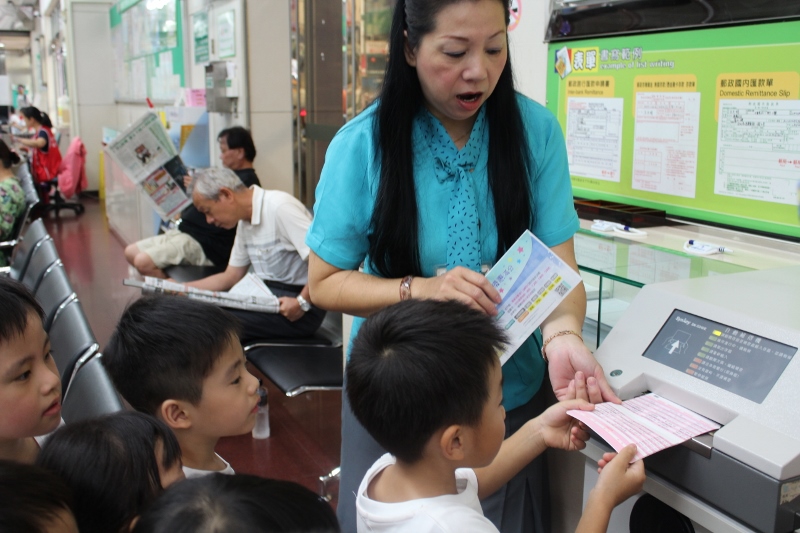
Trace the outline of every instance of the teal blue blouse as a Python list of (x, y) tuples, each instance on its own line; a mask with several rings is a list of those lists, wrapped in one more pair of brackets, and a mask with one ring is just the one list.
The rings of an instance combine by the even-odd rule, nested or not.
[[(321, 259), (340, 269), (355, 270), (364, 262), (366, 273), (374, 275), (367, 260), (369, 225), (379, 181), (379, 161), (375, 160), (374, 123), (376, 107), (373, 105), (343, 127), (330, 144), (316, 193), (314, 218), (305, 241)], [(548, 246), (562, 244), (573, 236), (579, 225), (574, 208), (564, 140), (561, 129), (554, 116), (542, 106), (519, 94), (518, 101), (526, 128), (534, 172), (530, 179), (534, 221), (531, 231)], [(449, 197), (455, 182), (436, 179), (434, 153), (444, 150), (458, 150), (447, 136), (442, 136), (443, 125), (425, 109), (415, 118), (414, 129), (415, 160), (414, 165), (419, 216), (419, 236), (421, 264), (424, 276), (431, 277), (446, 264)], [(503, 367), (505, 408), (509, 410), (527, 403), (541, 386), (546, 367), (537, 350), (541, 340), (531, 337)], [(482, 263), (492, 266), (497, 245), (495, 217), (488, 181), (488, 128), (474, 127), (469, 144), (480, 135), (475, 171), (471, 172), (479, 214)], [(356, 334), (363, 319), (355, 318), (350, 338)], [(442, 145), (431, 146), (443, 138)], [(477, 127), (483, 122), (476, 119)]]

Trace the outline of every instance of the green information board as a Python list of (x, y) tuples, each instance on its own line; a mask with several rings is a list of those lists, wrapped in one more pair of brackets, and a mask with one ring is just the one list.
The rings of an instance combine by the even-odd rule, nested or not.
[(558, 118), (565, 133), (575, 196), (667, 210), (667, 214), (800, 238), (798, 211), (798, 184), (800, 172), (800, 21), (600, 38), (550, 44), (547, 86), (547, 106)]

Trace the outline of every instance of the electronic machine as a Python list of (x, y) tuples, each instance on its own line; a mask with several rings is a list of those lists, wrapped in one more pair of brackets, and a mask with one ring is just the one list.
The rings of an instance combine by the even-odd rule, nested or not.
[[(699, 533), (751, 532), (788, 533), (800, 528), (800, 295), (800, 266), (651, 284), (644, 287), (595, 353), (615, 391), (623, 401), (650, 390), (723, 425), (720, 430), (645, 458), (648, 479), (642, 497), (633, 497), (615, 510), (609, 531), (637, 533), (659, 531)], [(597, 480), (596, 461), (608, 446), (594, 438), (587, 444), (584, 490), (585, 496)]]

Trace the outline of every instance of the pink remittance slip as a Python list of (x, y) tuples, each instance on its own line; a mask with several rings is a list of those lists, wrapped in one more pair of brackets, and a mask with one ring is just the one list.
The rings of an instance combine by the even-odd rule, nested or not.
[(625, 401), (620, 406), (609, 402), (597, 404), (594, 411), (571, 410), (567, 413), (584, 423), (606, 441), (614, 450), (619, 451), (630, 443), (636, 444), (638, 451), (634, 460), (638, 460), (707, 432), (719, 429), (720, 425), (654, 393), (650, 393)]

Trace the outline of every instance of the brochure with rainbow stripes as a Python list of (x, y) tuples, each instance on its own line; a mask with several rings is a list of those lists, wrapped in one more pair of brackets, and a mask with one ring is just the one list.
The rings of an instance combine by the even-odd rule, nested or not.
[(527, 229), (514, 244), (485, 276), (498, 291), (503, 299), (497, 307), (498, 313), (496, 319), (506, 331), (510, 342), (500, 356), (501, 364), (505, 363), (571, 291), (575, 287), (582, 282), (581, 276), (562, 260)]

